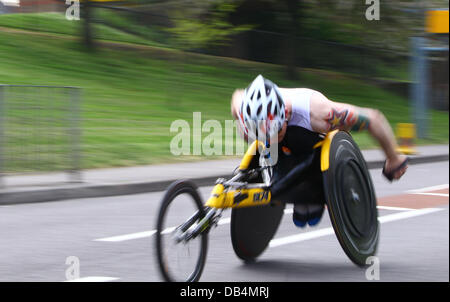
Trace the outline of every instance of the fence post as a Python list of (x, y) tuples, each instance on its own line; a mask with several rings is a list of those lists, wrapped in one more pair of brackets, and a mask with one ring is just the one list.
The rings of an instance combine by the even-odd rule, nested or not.
[(69, 116), (70, 123), (69, 128), (70, 150), (71, 157), (70, 180), (72, 182), (82, 182), (81, 169), (81, 157), (80, 138), (81, 134), (80, 123), (80, 92), (78, 88), (69, 88), (70, 118)]

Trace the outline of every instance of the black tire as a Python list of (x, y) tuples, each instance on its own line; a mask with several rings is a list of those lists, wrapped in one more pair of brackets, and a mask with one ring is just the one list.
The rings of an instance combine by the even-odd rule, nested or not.
[[(155, 237), (157, 261), (160, 273), (165, 281), (172, 282), (176, 281), (187, 282), (195, 282), (199, 280), (205, 264), (206, 260), (208, 241), (208, 234), (206, 230), (197, 237), (190, 240), (192, 241), (199, 240), (199, 254), (197, 258), (192, 272), (186, 276), (179, 278), (172, 272), (170, 268), (172, 264), (167, 258), (167, 253), (164, 242), (166, 237), (164, 230), (167, 232), (167, 227), (165, 223), (168, 219), (169, 215), (168, 211), (171, 205), (180, 195), (185, 194), (190, 197), (194, 205), (195, 211), (191, 211), (186, 215), (192, 215), (196, 211), (200, 211), (200, 215), (198, 220), (204, 217), (205, 213), (201, 198), (194, 183), (186, 180), (180, 180), (171, 184), (167, 190), (162, 200), (158, 217)], [(175, 227), (180, 225), (186, 221), (188, 217), (184, 217), (181, 221), (171, 227)], [(181, 247), (185, 244), (182, 242), (177, 243), (177, 247)]]
[(364, 159), (357, 145), (348, 133), (343, 131), (337, 133), (333, 138), (330, 148), (330, 165), (328, 170), (323, 173), (324, 184), (324, 188), (329, 215), (336, 235), (341, 246), (346, 254), (352, 262), (359, 266), (366, 266), (366, 259), (376, 254), (379, 237), (379, 230), (378, 213), (376, 205), (376, 199), (374, 187)]
[(283, 216), (285, 204), (284, 203), (276, 204), (275, 203), (264, 206), (243, 208), (236, 208), (232, 210), (230, 228), (232, 244), (235, 254), (246, 263), (250, 263), (255, 262), (257, 257), (258, 257), (264, 252), (277, 230)]

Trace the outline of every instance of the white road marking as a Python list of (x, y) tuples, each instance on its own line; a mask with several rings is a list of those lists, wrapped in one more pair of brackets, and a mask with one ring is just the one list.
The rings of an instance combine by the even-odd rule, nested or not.
[(378, 209), (386, 210), (399, 211), (413, 211), (417, 209), (407, 208), (399, 207), (383, 206), (377, 206)]
[(290, 209), (285, 209), (284, 212), (285, 216), (287, 214), (293, 214), (293, 208), (288, 208)]
[(438, 190), (447, 189), (449, 188), (449, 184), (443, 184), (439, 185), (427, 187), (422, 188), (418, 189), (410, 190), (406, 191), (406, 193), (422, 193), (424, 192)]
[(112, 242), (119, 242), (128, 240), (144, 238), (152, 236), (155, 232), (156, 234), (156, 230), (150, 230), (152, 231), (147, 231), (129, 234), (116, 236), (97, 239), (93, 240), (95, 241)]
[[(274, 239), (269, 243), (269, 247), (276, 247), (284, 245), (303, 241), (317, 238), (329, 235), (334, 234), (334, 231), (332, 227), (321, 229), (318, 230), (304, 233), (303, 233), (280, 238)], [(409, 211), (393, 214), (382, 216), (378, 218), (380, 223), (384, 223), (414, 217), (431, 213), (444, 210), (440, 208), (427, 208), (424, 209)]]
[(447, 194), (443, 193), (433, 193), (419, 192), (415, 192), (417, 193), (413, 193), (411, 194), (422, 195), (436, 196), (449, 197), (449, 196), (448, 192)]
[[(176, 228), (177, 227), (169, 227), (171, 228), (167, 228), (160, 233), (162, 234), (169, 234), (173, 232)], [(154, 232), (156, 233), (156, 229)], [(153, 235), (152, 233), (150, 236)]]
[(329, 228), (325, 228), (317, 230), (299, 234), (283, 237), (271, 240), (269, 244), (269, 247), (275, 247), (292, 243), (294, 243), (307, 240), (321, 237), (329, 235), (334, 234), (334, 231), (332, 227), (327, 227)]
[[(97, 239), (94, 239), (94, 241), (109, 242), (119, 242), (137, 239), (147, 238), (153, 236), (156, 232), (156, 230), (147, 231), (122, 235), (116, 236)], [(407, 208), (396, 207), (382, 206), (377, 206), (378, 209), (390, 210), (401, 211), (416, 211), (418, 210)], [(218, 225), (225, 225), (231, 223), (231, 217), (227, 217), (219, 220)], [(162, 234), (168, 234), (174, 231), (177, 227), (170, 227), (163, 230)], [(293, 213), (293, 208), (289, 208), (284, 210), (285, 215)]]
[(379, 217), (378, 219), (380, 223), (384, 223), (403, 219), (410, 218), (427, 214), (436, 212), (444, 210), (441, 208), (423, 208), (425, 209), (421, 209), (412, 211), (398, 213)]
[(219, 220), (218, 225), (222, 225), (229, 224), (231, 221), (231, 217), (225, 217), (227, 218), (223, 218)]
[(87, 277), (79, 278), (76, 279), (63, 281), (66, 282), (107, 282), (117, 280), (120, 278), (113, 277), (95, 276), (91, 276)]

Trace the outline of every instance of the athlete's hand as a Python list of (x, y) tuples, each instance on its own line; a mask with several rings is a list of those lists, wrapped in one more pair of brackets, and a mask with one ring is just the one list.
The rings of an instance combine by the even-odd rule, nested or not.
[(384, 169), (386, 174), (391, 174), (393, 171), (393, 179), (397, 180), (401, 178), (406, 171), (408, 167), (407, 163), (400, 168), (400, 167), (407, 159), (406, 155), (398, 154), (393, 158), (388, 158), (385, 163)]

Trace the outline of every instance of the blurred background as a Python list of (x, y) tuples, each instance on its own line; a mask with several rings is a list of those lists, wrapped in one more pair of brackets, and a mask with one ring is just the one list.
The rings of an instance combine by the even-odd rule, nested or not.
[[(234, 89), (246, 87), (256, 75), (262, 74), (282, 87), (306, 87), (319, 90), (332, 100), (381, 109), (395, 130), (397, 123), (415, 123), (418, 136), (415, 144), (448, 144), (448, 0), (379, 1), (379, 20), (368, 20), (366, 16), (371, 6), (360, 0), (282, 0), (170, 0), (88, 1), (34, 0), (0, 0), (0, 172), (4, 174), (114, 167), (218, 158), (218, 156), (173, 156), (169, 149), (174, 134), (168, 131), (173, 120), (184, 119), (192, 125), (193, 112), (201, 112), (203, 121), (214, 118), (222, 123), (230, 119), (230, 99)], [(447, 32), (431, 27), (430, 11), (446, 9)], [(359, 133), (354, 135), (361, 148), (372, 148), (378, 145), (365, 133)]]

